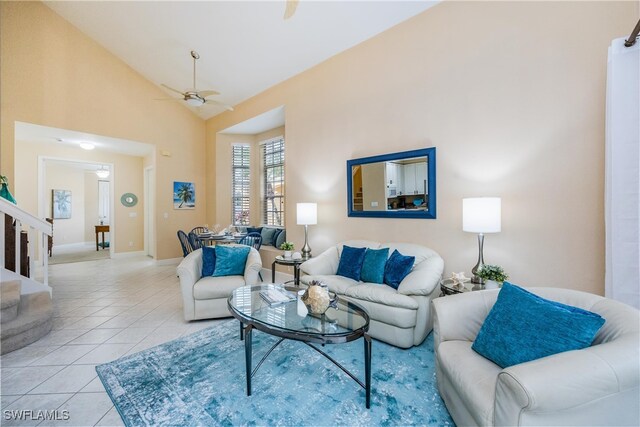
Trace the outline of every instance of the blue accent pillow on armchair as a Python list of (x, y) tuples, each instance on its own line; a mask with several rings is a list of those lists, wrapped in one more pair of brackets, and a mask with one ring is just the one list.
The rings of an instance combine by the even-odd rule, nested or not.
[(405, 256), (400, 254), (398, 250), (394, 250), (394, 251), (387, 261), (384, 270), (384, 283), (396, 289), (397, 289), (404, 278), (410, 273), (416, 258), (413, 256)]
[(336, 274), (358, 281), (360, 280), (361, 272), (367, 248), (355, 248), (344, 245), (340, 259), (338, 269)]
[(590, 346), (596, 334), (605, 321), (600, 315), (586, 310), (542, 298), (508, 282), (504, 282), (497, 299), (480, 330), (472, 346), (473, 350), (503, 368), (566, 351), (582, 349)]
[(385, 248), (381, 249), (367, 249), (365, 255), (361, 271), (361, 279), (363, 282), (376, 283), (380, 284), (384, 283), (384, 273), (389, 251), (389, 248)]
[(216, 258), (215, 269), (213, 275), (215, 277), (237, 275), (244, 275), (244, 272), (247, 258), (251, 248), (247, 246), (237, 246), (215, 245), (215, 252)]
[(215, 247), (205, 246), (202, 249), (202, 277), (213, 276), (215, 268), (216, 262), (216, 258)]

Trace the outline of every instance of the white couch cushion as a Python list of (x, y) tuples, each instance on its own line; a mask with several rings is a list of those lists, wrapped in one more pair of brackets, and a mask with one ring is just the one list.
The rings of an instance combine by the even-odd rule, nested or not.
[(233, 290), (241, 286), (245, 285), (244, 277), (239, 275), (233, 275), (235, 276), (214, 277), (210, 276), (202, 278), (193, 285), (193, 296), (195, 300), (203, 300), (221, 298), (226, 298), (232, 294)]
[(438, 362), (441, 371), (466, 404), (468, 410), (474, 417), (478, 425), (493, 425), (493, 416), (495, 397), (495, 390), (498, 374), (503, 370), (498, 366), (477, 354), (471, 347), (471, 341), (445, 341), (439, 345), (437, 353)]
[(313, 275), (311, 276), (304, 276), (302, 280), (303, 283), (308, 285), (313, 280), (319, 281), (327, 285), (330, 291), (340, 294), (344, 294), (350, 287), (358, 285), (360, 282), (354, 280), (349, 278), (337, 275)]
[(350, 287), (344, 291), (344, 295), (352, 297), (356, 299), (369, 301), (389, 306), (404, 308), (415, 310), (418, 308), (418, 304), (416, 300), (408, 296), (400, 294), (394, 289), (388, 285), (371, 283), (361, 283)]

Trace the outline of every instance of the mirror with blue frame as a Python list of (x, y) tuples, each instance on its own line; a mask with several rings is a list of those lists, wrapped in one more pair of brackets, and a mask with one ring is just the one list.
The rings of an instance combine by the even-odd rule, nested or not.
[(356, 217), (423, 218), (428, 219), (436, 219), (436, 151), (435, 147), (348, 160), (347, 167), (348, 217)]

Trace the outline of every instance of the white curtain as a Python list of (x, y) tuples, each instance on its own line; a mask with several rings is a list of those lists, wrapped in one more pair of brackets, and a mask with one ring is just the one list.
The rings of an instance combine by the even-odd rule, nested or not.
[(606, 241), (606, 259), (605, 296), (620, 301), (640, 309), (640, 135), (640, 42), (629, 48), (624, 47), (624, 37), (612, 41), (608, 56), (606, 114), (605, 203)]

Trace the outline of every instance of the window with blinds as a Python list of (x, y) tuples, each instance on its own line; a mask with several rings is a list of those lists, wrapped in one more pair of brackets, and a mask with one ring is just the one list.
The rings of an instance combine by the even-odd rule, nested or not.
[(285, 189), (284, 188), (284, 137), (278, 137), (261, 143), (262, 162), (263, 170), (263, 189), (262, 212), (263, 216), (262, 221), (264, 225), (284, 226)]
[(250, 145), (234, 144), (232, 147), (232, 216), (234, 225), (250, 225)]

